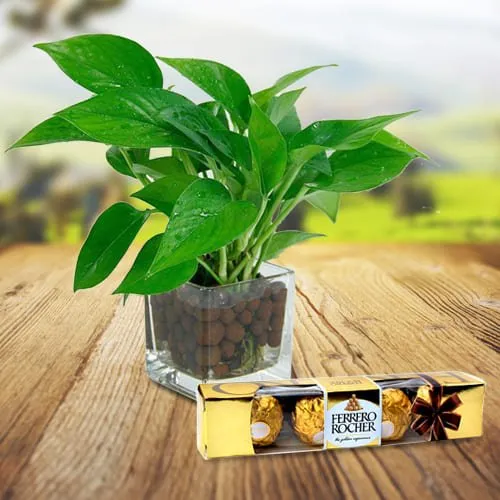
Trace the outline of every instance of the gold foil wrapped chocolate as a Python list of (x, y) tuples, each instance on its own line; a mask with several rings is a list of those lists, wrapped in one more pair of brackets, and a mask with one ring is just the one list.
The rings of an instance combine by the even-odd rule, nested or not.
[(254, 446), (269, 446), (275, 442), (281, 430), (283, 422), (283, 410), (278, 400), (272, 396), (259, 396), (253, 399), (251, 413), (251, 433)]
[(389, 388), (382, 391), (382, 441), (396, 441), (401, 439), (407, 431), (411, 421), (411, 403), (409, 399), (401, 389)]
[(310, 445), (322, 445), (324, 440), (324, 401), (322, 397), (308, 397), (297, 400), (292, 416), (292, 420), (294, 431), (301, 441)]

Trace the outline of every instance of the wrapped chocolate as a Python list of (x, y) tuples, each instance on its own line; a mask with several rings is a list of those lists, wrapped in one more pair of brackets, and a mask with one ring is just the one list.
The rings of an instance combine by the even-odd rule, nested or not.
[(478, 437), (482, 435), (482, 416), (485, 388), (484, 382), (475, 376), (460, 372), (447, 371), (432, 373), (410, 373), (390, 375), (352, 376), (211, 384), (201, 384), (198, 389), (198, 448), (205, 458), (286, 453), (305, 451), (320, 451), (365, 447)]
[(382, 441), (396, 441), (402, 439), (410, 425), (411, 419), (411, 402), (404, 391), (394, 388), (389, 388), (382, 391), (382, 422), (381, 433)]
[(283, 422), (283, 410), (278, 400), (272, 396), (260, 396), (253, 399), (251, 413), (251, 431), (252, 441), (255, 446), (268, 446), (274, 443), (278, 436), (281, 430)]
[(296, 434), (303, 443), (310, 445), (322, 445), (324, 440), (324, 401), (322, 397), (307, 397), (298, 400), (295, 406), (292, 416), (293, 427)]

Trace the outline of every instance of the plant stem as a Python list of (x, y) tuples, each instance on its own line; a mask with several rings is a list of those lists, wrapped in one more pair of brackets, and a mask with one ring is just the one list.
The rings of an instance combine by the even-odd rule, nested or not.
[(127, 164), (131, 171), (141, 183), (145, 186), (149, 184), (150, 184), (150, 182), (146, 175), (142, 174), (135, 173), (133, 167), (133, 162), (125, 148), (119, 148), (120, 151)]
[(279, 214), (266, 231), (260, 236), (252, 247), (253, 250), (258, 247), (264, 243), (276, 230), (281, 223), (293, 209), (297, 205), (302, 201), (309, 188), (307, 186), (303, 186), (295, 198), (286, 202), (285, 203)]
[[(272, 223), (275, 212), (279, 209), (281, 203), (284, 197), (290, 188), (301, 169), (303, 165), (302, 163), (298, 163), (295, 165), (291, 165), (289, 172), (284, 182), (280, 185), (278, 189), (272, 198), (273, 201), (266, 215), (262, 217), (262, 218), (256, 229), (256, 234), (259, 234), (261, 229)], [(294, 199), (299, 198), (300, 194), (299, 192)]]
[[(259, 252), (261, 246), (265, 244), (268, 240), (275, 232), (278, 227), (292, 210), (303, 200), (309, 188), (307, 186), (303, 186), (295, 198), (286, 202), (279, 214), (269, 227), (256, 241), (228, 278), (229, 283), (233, 282), (241, 272), (255, 257)], [(261, 251), (257, 264), (260, 265), (260, 258), (263, 257), (263, 251)]]
[(225, 281), (227, 280), (227, 258), (226, 247), (222, 247), (219, 251), (219, 275), (222, 280)]
[(252, 278), (257, 278), (257, 275), (261, 265), (265, 257), (267, 250), (268, 247), (271, 241), (271, 238), (270, 238), (262, 245), (260, 254), (254, 267), (253, 266)]
[(205, 268), (210, 275), (221, 285), (222, 285), (226, 284), (224, 282), (211, 268), (201, 257), (198, 257), (197, 260), (200, 265)]
[(197, 176), (198, 174), (188, 154), (184, 151), (178, 151), (179, 156), (183, 163), (187, 173), (191, 175)]
[(264, 215), (267, 204), (266, 200), (263, 200), (260, 207), (258, 214), (254, 223), (243, 236), (236, 241), (236, 250), (240, 253), (247, 247), (250, 240), (263, 215)]
[(234, 269), (228, 278), (228, 283), (230, 283), (234, 282), (239, 275), (243, 270), (248, 262), (249, 258), (249, 254), (246, 254), (245, 256), (238, 264)]

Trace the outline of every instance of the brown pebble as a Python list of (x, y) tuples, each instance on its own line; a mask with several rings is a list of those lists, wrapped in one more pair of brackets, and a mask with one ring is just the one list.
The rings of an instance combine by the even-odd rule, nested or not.
[(242, 358), (240, 353), (236, 353), (233, 357), (229, 362), (229, 365), (232, 370), (234, 370), (238, 369), (241, 365)]
[(165, 319), (169, 320), (170, 322), (175, 321), (175, 319), (178, 315), (173, 305), (166, 305), (164, 309), (164, 315)]
[(213, 368), (214, 376), (218, 378), (225, 376), (229, 371), (229, 365), (227, 364), (219, 364), (214, 367)]
[(287, 292), (286, 288), (283, 288), (279, 290), (274, 292), (272, 296), (274, 301), (279, 302), (286, 302)]
[(198, 296), (196, 295), (191, 295), (188, 299), (189, 304), (194, 308), (198, 308), (200, 303), (200, 300)]
[(197, 346), (196, 337), (193, 335), (189, 335), (185, 338), (184, 342), (186, 349), (186, 351), (191, 353), (194, 352)]
[(187, 351), (185, 343), (183, 340), (181, 340), (177, 342), (177, 349), (181, 354), (185, 354)]
[(281, 342), (282, 334), (281, 330), (277, 331), (271, 331), (268, 337), (268, 343), (270, 347), (276, 347), (280, 346)]
[(193, 372), (196, 376), (203, 379), (207, 377), (208, 373), (208, 367), (206, 366), (195, 365)]
[(266, 287), (263, 292), (262, 295), (263, 298), (267, 298), (271, 297), (272, 293), (272, 288), (270, 287)]
[(233, 306), (233, 308), (234, 312), (238, 314), (244, 311), (246, 307), (246, 301), (241, 301), (239, 302)]
[(181, 323), (183, 328), (186, 333), (192, 333), (195, 322), (192, 317), (189, 316), (185, 314), (181, 317)]
[(186, 367), (192, 371), (194, 371), (197, 365), (196, 362), (194, 352), (190, 353), (189, 352), (186, 356)]
[(208, 347), (202, 346), (197, 346), (195, 353), (195, 358), (198, 365), (203, 366), (213, 366), (217, 364), (221, 359), (221, 352), (218, 346), (213, 346)]
[(271, 283), (272, 292), (273, 294), (279, 292), (280, 290), (285, 288), (285, 283), (281, 281), (273, 281), (275, 282)]
[(188, 301), (184, 302), (184, 311), (188, 314), (193, 315), (194, 313), (194, 308)]
[(219, 321), (216, 321), (208, 323), (202, 323), (197, 330), (196, 342), (201, 345), (207, 345), (214, 346), (220, 343), (224, 336), (225, 328), (223, 324)]
[(173, 332), (172, 330), (168, 333), (167, 338), (167, 343), (169, 347), (172, 347), (174, 345), (175, 341), (175, 337)]
[(234, 354), (235, 350), (235, 344), (229, 340), (225, 339), (223, 340), (222, 340), (220, 344), (221, 354), (222, 359), (226, 360), (231, 358)]
[(203, 330), (206, 326), (206, 324), (198, 320), (195, 320), (193, 324), (192, 333), (195, 337), (196, 337), (201, 334)]
[(268, 329), (268, 325), (263, 321), (256, 320), (250, 325), (250, 329), (253, 334), (258, 337), (259, 336), (265, 334)]
[(267, 299), (267, 300), (261, 302), (261, 306), (257, 312), (257, 316), (259, 319), (267, 322), (270, 318), (272, 313), (272, 303), (271, 301)]
[(242, 325), (237, 322), (234, 322), (226, 326), (225, 333), (225, 337), (235, 343), (240, 342), (243, 338), (245, 334), (245, 330)]
[(185, 334), (183, 327), (180, 323), (176, 323), (172, 329), (175, 339), (178, 340), (183, 338)]
[(256, 337), (258, 345), (263, 346), (267, 344), (268, 336), (267, 332), (263, 333), (265, 334), (258, 336), (260, 337)]
[(196, 317), (202, 321), (208, 322), (211, 321), (215, 321), (219, 319), (220, 313), (220, 309), (218, 308), (211, 308), (207, 309), (197, 309), (196, 312)]
[(178, 299), (177, 299), (173, 302), (173, 306), (176, 311), (180, 314), (182, 314), (184, 313), (183, 302)]
[(260, 303), (260, 299), (252, 299), (254, 300), (250, 300), (247, 304), (247, 309), (252, 312), (253, 312), (259, 309)]
[(220, 310), (220, 320), (225, 324), (229, 324), (233, 322), (236, 317), (236, 313), (231, 309), (227, 308), (228, 309), (224, 309)]
[(247, 325), (251, 324), (252, 320), (252, 314), (249, 310), (245, 310), (239, 314), (238, 317), (238, 321), (243, 325)]
[(271, 319), (270, 325), (272, 330), (277, 331), (281, 331), (283, 327), (284, 321), (283, 315), (279, 316), (274, 315)]
[(183, 361), (181, 353), (176, 349), (171, 349), (171, 356), (174, 363), (181, 366)]
[(271, 308), (273, 314), (277, 315), (281, 314), (282, 315), (284, 314), (285, 306), (286, 305), (282, 302), (273, 302)]

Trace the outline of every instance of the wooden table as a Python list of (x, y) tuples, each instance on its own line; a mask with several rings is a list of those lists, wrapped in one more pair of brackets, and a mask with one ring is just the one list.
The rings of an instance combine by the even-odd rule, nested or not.
[(195, 404), (150, 382), (144, 371), (142, 301), (133, 297), (123, 309), (118, 297), (109, 295), (117, 281), (112, 280), (94, 291), (71, 293), (75, 248), (16, 246), (0, 253), (0, 491), (5, 499), (89, 499), (280, 498), (415, 498), (486, 499), (500, 496), (500, 246), (476, 246), (319, 245), (298, 247), (285, 254), (281, 262), (297, 269), (297, 289), (294, 367), (297, 376), (459, 369), (476, 373), (488, 381), (485, 415), (485, 436), (479, 439), (377, 449), (203, 461), (195, 447)]

